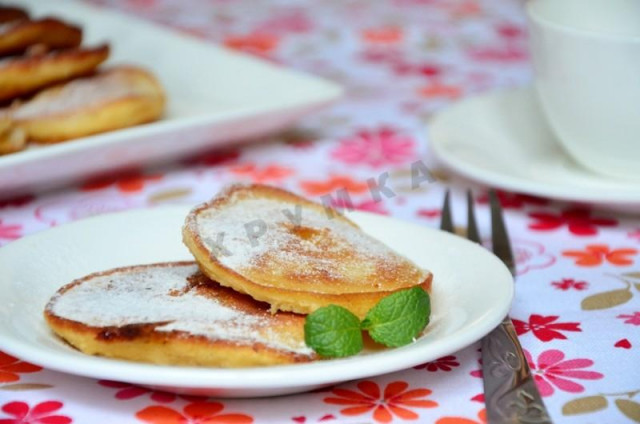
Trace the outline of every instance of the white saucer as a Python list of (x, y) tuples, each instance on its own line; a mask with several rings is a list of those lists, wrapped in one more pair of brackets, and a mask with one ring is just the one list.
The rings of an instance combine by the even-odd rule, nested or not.
[(532, 87), (512, 90), (495, 92), (463, 100), (437, 114), (431, 121), (428, 127), (431, 145), (439, 159), (454, 170), (467, 177), (502, 189), (557, 199), (589, 203), (617, 208), (624, 207), (625, 211), (640, 212), (640, 183), (616, 179), (592, 173), (573, 161), (558, 144), (541, 114)]
[(377, 215), (353, 212), (348, 215), (364, 230), (434, 273), (431, 321), (425, 333), (415, 343), (399, 348), (365, 352), (350, 358), (284, 366), (237, 369), (223, 369), (207, 367), (163, 366), (85, 355), (65, 344), (50, 331), (43, 318), (43, 308), (49, 298), (65, 283), (92, 272), (127, 265), (190, 259), (190, 254), (181, 242), (181, 226), (189, 210), (185, 205), (104, 215), (61, 226), (15, 241), (0, 249), (0, 299), (4, 300), (0, 313), (0, 350), (54, 370), (90, 377), (122, 381), (180, 393), (230, 397), (266, 396), (300, 392), (353, 379), (364, 378), (408, 368), (452, 353), (478, 340), (498, 324), (508, 311), (513, 294), (513, 281), (507, 268), (490, 251), (457, 236)]

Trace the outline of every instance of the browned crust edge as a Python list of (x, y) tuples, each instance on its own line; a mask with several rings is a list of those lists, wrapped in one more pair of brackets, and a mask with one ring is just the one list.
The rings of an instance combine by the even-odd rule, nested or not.
[(155, 332), (154, 328), (160, 323), (122, 326), (123, 327), (95, 327), (61, 317), (52, 312), (52, 307), (57, 298), (72, 288), (90, 279), (116, 273), (161, 266), (167, 267), (195, 265), (194, 261), (179, 261), (122, 267), (90, 274), (65, 285), (57, 291), (47, 304), (44, 311), (44, 317), (47, 323), (56, 334), (72, 346), (87, 354), (144, 362), (169, 365), (186, 365), (232, 367), (264, 366), (307, 362), (314, 361), (317, 357), (279, 350), (261, 343), (243, 344), (220, 340), (213, 341), (203, 336), (196, 336), (181, 331)]
[(33, 56), (14, 59), (6, 59), (0, 67), (0, 102), (31, 93), (41, 88), (73, 78), (91, 73), (97, 66), (108, 58), (110, 49), (107, 44), (93, 48), (82, 48), (58, 51), (40, 56)]
[[(225, 286), (249, 295), (255, 299), (272, 304), (272, 311), (280, 310), (304, 314), (309, 314), (321, 307), (333, 304), (345, 307), (361, 318), (382, 298), (399, 290), (411, 287), (418, 286), (430, 294), (433, 275), (429, 273), (419, 285), (412, 285), (394, 290), (356, 293), (325, 293), (302, 291), (287, 289), (266, 287), (249, 280), (235, 271), (223, 265), (215, 256), (211, 255), (200, 236), (190, 229), (195, 228), (197, 215), (207, 209), (224, 205), (235, 192), (248, 190), (252, 192), (262, 192), (272, 196), (277, 196), (298, 203), (302, 203), (315, 209), (324, 211), (324, 206), (279, 188), (258, 184), (242, 185), (231, 185), (217, 197), (193, 209), (186, 218), (183, 228), (183, 241), (194, 256), (202, 272), (210, 278)], [(357, 228), (357, 225), (342, 215), (336, 215), (336, 219), (341, 219)]]

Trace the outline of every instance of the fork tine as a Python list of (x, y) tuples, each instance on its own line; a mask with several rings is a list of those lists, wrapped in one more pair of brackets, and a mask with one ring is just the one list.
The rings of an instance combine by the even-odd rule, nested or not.
[(503, 217), (502, 209), (495, 190), (491, 189), (489, 191), (489, 195), (491, 214), (492, 242), (493, 244), (492, 248), (495, 255), (499, 257), (511, 272), (513, 274), (515, 274), (515, 265), (509, 239)]
[(473, 198), (472, 192), (469, 188), (467, 191), (467, 237), (469, 240), (480, 244), (481, 242), (479, 234), (475, 217)]
[(440, 229), (448, 232), (453, 233), (454, 231), (450, 205), (450, 191), (448, 188), (446, 191), (442, 208), (441, 217)]

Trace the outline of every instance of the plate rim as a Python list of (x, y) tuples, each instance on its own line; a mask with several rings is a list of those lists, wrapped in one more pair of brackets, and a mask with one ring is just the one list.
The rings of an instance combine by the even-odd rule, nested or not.
[[(523, 96), (533, 91), (533, 86), (529, 85), (520, 87), (501, 89), (467, 97), (438, 112), (429, 119), (427, 126), (429, 145), (439, 160), (459, 174), (482, 183), (512, 191), (567, 201), (616, 204), (617, 205), (640, 205), (640, 190), (631, 191), (631, 193), (618, 193), (601, 190), (576, 187), (551, 185), (504, 173), (469, 162), (453, 154), (448, 147), (450, 136), (444, 133), (447, 125), (443, 121), (450, 119), (451, 115), (462, 114), (459, 109), (467, 105), (471, 102), (483, 102), (492, 106), (506, 96)], [(618, 183), (625, 188), (633, 189), (638, 184), (633, 181), (618, 180), (601, 176), (609, 182)], [(595, 173), (588, 173), (592, 176), (601, 177)], [(637, 199), (631, 199), (636, 195)]]
[[(65, 354), (40, 353), (36, 346), (11, 336), (11, 332), (0, 327), (0, 349), (23, 360), (42, 366), (46, 369), (89, 378), (123, 381), (136, 384), (176, 388), (200, 389), (215, 388), (221, 390), (261, 390), (329, 385), (354, 379), (365, 378), (403, 370), (427, 361), (421, 358), (425, 350), (434, 358), (463, 349), (483, 337), (500, 323), (511, 307), (514, 295), (514, 286), (508, 270), (501, 261), (487, 250), (463, 238), (411, 222), (361, 211), (352, 211), (348, 215), (357, 222), (361, 219), (392, 221), (397, 225), (414, 227), (449, 238), (486, 254), (486, 259), (493, 262), (509, 280), (497, 286), (503, 290), (504, 303), (489, 305), (476, 321), (469, 323), (469, 318), (463, 326), (455, 330), (453, 341), (447, 344), (435, 343), (414, 344), (364, 355), (306, 363), (265, 367), (254, 367), (235, 369), (212, 368), (193, 366), (172, 366), (133, 362), (89, 355), (73, 356)], [(185, 204), (128, 210), (103, 214), (71, 222), (26, 236), (3, 247), (34, 242), (50, 233), (65, 231), (66, 227), (77, 225), (89, 225), (93, 222), (131, 214), (156, 214), (183, 213), (193, 206)], [(1, 284), (0, 293), (5, 287)], [(286, 380), (286, 376), (295, 378)]]

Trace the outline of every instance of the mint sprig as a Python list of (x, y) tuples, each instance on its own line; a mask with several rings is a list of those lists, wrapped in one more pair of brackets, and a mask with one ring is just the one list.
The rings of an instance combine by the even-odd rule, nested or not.
[(330, 305), (319, 309), (307, 316), (304, 327), (306, 344), (313, 349), (320, 355), (326, 357), (341, 357), (353, 355), (361, 351), (363, 347), (363, 339), (362, 337), (359, 318), (347, 309), (336, 305)]
[(423, 289), (416, 287), (410, 289), (397, 292), (382, 299), (367, 314), (361, 325), (362, 329), (367, 330), (372, 339), (377, 342), (389, 347), (396, 347), (408, 344), (425, 328), (429, 321), (430, 309), (430, 297)]
[(386, 346), (393, 347), (403, 346), (413, 341), (428, 324), (431, 310), (429, 295), (420, 286), (394, 293), (380, 300), (367, 314), (362, 323), (355, 315), (345, 308), (335, 305), (320, 308), (307, 316), (304, 327), (306, 344), (323, 357), (341, 357), (353, 355), (361, 351), (363, 347), (362, 331), (367, 331), (373, 340)]

